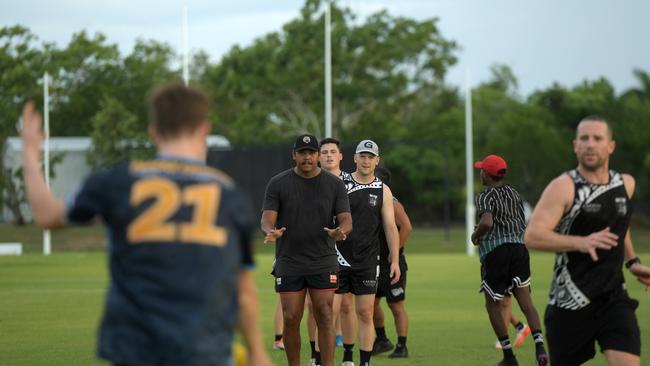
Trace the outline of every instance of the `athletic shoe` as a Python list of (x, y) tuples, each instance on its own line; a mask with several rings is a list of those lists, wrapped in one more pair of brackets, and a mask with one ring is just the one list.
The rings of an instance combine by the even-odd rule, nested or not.
[(282, 337), (280, 340), (274, 341), (273, 345), (273, 349), (278, 350), (284, 350), (285, 348)]
[(316, 361), (316, 359), (315, 358), (311, 358), (310, 360), (310, 364), (308, 365), (313, 366), (317, 366)]
[(376, 338), (374, 344), (373, 343), (372, 355), (376, 355), (392, 350), (394, 346), (393, 346), (392, 342), (388, 339), (383, 339)]
[(535, 366), (546, 366), (548, 363), (549, 362), (549, 358), (546, 352), (545, 351), (541, 351), (537, 353), (536, 357)]
[(513, 347), (517, 348), (524, 342), (525, 338), (531, 334), (531, 329), (529, 325), (525, 325), (523, 329), (517, 332), (517, 333)]
[(495, 348), (498, 349), (502, 349), (501, 343), (500, 343), (498, 339), (497, 339), (495, 344)]
[(512, 357), (512, 358), (505, 359), (505, 358), (500, 362), (495, 365), (496, 366), (518, 366), (518, 362), (517, 362), (516, 358)]
[(407, 358), (408, 356), (408, 348), (405, 346), (401, 347), (396, 347), (394, 351), (387, 357), (389, 358)]
[(338, 347), (343, 347), (343, 336), (341, 335), (336, 335), (335, 340), (335, 345)]
[(343, 366), (354, 366), (354, 363), (351, 361), (345, 361), (340, 365)]

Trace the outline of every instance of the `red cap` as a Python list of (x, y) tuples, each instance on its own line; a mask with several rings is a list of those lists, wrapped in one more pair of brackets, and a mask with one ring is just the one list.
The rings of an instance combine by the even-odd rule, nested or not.
[(497, 155), (488, 155), (481, 161), (474, 163), (474, 167), (481, 169), (491, 176), (505, 176), (507, 173), (507, 165), (505, 160), (501, 157)]

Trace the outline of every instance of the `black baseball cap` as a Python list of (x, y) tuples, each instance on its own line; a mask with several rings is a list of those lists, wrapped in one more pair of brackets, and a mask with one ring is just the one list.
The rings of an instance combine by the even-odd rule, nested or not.
[(293, 150), (296, 151), (307, 149), (315, 151), (319, 151), (319, 143), (317, 139), (314, 135), (308, 134), (304, 134), (298, 136), (295, 141)]

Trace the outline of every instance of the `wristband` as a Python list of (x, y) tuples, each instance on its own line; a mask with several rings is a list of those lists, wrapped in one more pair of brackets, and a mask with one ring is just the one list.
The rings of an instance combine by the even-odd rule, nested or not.
[(638, 256), (629, 260), (625, 263), (625, 267), (628, 269), (632, 267), (633, 265), (637, 263), (641, 263), (641, 261), (639, 257)]

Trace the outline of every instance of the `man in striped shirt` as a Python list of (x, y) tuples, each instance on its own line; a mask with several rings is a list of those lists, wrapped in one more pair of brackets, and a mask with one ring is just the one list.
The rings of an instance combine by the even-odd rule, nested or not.
[(496, 365), (501, 366), (518, 365), (510, 342), (501, 304), (505, 296), (513, 294), (533, 330), (533, 335), (536, 347), (536, 365), (545, 366), (548, 362), (548, 357), (544, 348), (540, 320), (530, 295), (530, 271), (529, 256), (523, 240), (526, 227), (522, 199), (514, 188), (504, 182), (507, 171), (507, 165), (504, 159), (496, 155), (488, 155), (483, 161), (475, 163), (475, 167), (481, 169), (481, 183), (488, 188), (477, 196), (476, 205), (479, 221), (471, 237), (472, 242), (479, 247), (482, 280), (480, 291), (485, 293), (486, 307), (491, 324), (500, 343), (504, 356), (503, 360)]

